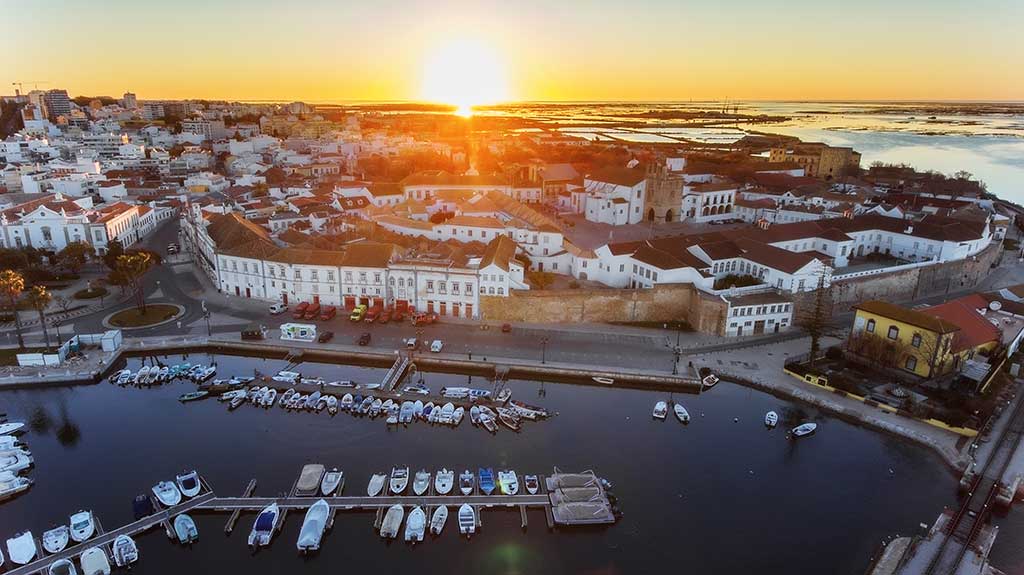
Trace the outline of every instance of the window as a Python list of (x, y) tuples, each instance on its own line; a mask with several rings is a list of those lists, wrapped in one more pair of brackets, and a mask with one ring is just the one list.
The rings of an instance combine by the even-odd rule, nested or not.
[(433, 293), (434, 287), (434, 282), (431, 280), (427, 280), (426, 285), (426, 289), (427, 293)]
[(866, 325), (866, 331), (869, 333), (874, 333), (876, 324), (875, 320), (871, 319), (869, 319)]
[(374, 274), (374, 283), (376, 284), (380, 284), (381, 282), (381, 274), (378, 272)]
[(498, 287), (497, 290), (498, 295), (504, 295), (504, 291), (502, 287)]
[(619, 272), (624, 272), (624, 264), (620, 264)]
[(908, 356), (905, 363), (905, 368), (910, 371), (916, 371), (917, 358), (913, 356)]
[(922, 342), (922, 338), (920, 334), (915, 333), (912, 337), (911, 345), (916, 348), (920, 348)]
[(300, 270), (294, 270), (294, 279), (297, 280), (301, 280), (301, 274)]
[(367, 281), (367, 273), (365, 272), (359, 272), (359, 282), (362, 283), (366, 283)]
[(472, 284), (467, 282), (465, 285), (465, 291), (466, 295), (472, 295), (473, 293), (473, 286)]
[(334, 272), (335, 271), (331, 270), (327, 272), (327, 278), (329, 282), (333, 282), (335, 281), (335, 277)]
[(888, 332), (887, 337), (890, 339), (894, 340), (898, 339), (899, 331), (898, 327), (894, 326), (890, 326)]
[(459, 295), (459, 291), (460, 291), (458, 282), (452, 282), (452, 294), (455, 295)]
[(319, 281), (318, 272), (318, 270), (311, 270), (311, 277), (312, 281)]
[(447, 294), (447, 283), (443, 281), (439, 281), (441, 282), (438, 282), (438, 290), (440, 294)]
[(352, 274), (350, 271), (346, 271), (344, 275), (345, 281), (348, 282), (352, 282)]

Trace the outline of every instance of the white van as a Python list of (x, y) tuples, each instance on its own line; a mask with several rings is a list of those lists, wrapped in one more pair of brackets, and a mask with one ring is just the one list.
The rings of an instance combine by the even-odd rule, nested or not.
[(275, 303), (270, 306), (269, 310), (272, 315), (277, 315), (286, 312), (289, 308), (283, 303)]

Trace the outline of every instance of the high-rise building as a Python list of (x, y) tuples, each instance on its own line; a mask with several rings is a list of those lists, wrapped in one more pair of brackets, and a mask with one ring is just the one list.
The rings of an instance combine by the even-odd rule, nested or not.
[(60, 116), (70, 117), (71, 109), (71, 102), (66, 90), (60, 89), (53, 89), (48, 91), (44, 94), (43, 98), (48, 117), (53, 120)]
[(135, 94), (131, 92), (125, 92), (123, 96), (122, 102), (122, 106), (126, 109), (136, 109), (138, 106), (137, 98)]

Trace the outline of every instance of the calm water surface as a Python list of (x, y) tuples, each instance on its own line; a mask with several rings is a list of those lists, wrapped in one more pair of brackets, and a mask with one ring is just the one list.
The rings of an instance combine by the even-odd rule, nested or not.
[[(253, 516), (244, 514), (233, 536), (223, 535), (226, 513), (197, 514), (201, 540), (189, 550), (169, 542), (160, 529), (139, 537), (142, 558), (135, 571), (146, 574), (205, 572), (323, 573), (414, 570), (425, 573), (478, 572), (503, 573), (652, 573), (680, 560), (694, 573), (861, 573), (880, 541), (889, 534), (914, 532), (919, 522), (931, 523), (944, 505), (953, 501), (955, 480), (938, 459), (926, 450), (745, 388), (724, 384), (701, 396), (679, 396), (695, 418), (689, 426), (650, 418), (653, 403), (667, 394), (548, 383), (541, 398), (539, 382), (513, 381), (514, 397), (560, 412), (548, 421), (527, 424), (519, 435), (504, 430), (493, 436), (464, 422), (458, 429), (420, 424), (390, 431), (382, 420), (268, 410), (245, 406), (229, 413), (224, 403), (208, 400), (181, 405), (175, 398), (194, 387), (183, 382), (145, 390), (108, 385), (0, 392), (0, 408), (14, 420), (30, 419), (33, 429), (23, 437), (35, 457), (34, 486), (27, 494), (0, 505), (0, 539), (27, 528), (38, 534), (80, 508), (92, 508), (107, 529), (132, 521), (131, 498), (184, 469), (197, 468), (221, 496), (238, 495), (252, 477), (258, 480), (257, 495), (272, 495), (289, 490), (303, 464), (316, 461), (345, 471), (345, 494), (363, 494), (370, 474), (400, 464), (416, 468), (513, 467), (522, 474), (591, 468), (614, 483), (625, 517), (613, 527), (594, 529), (564, 528), (548, 533), (542, 512), (530, 511), (528, 530), (521, 531), (518, 511), (485, 510), (482, 529), (470, 542), (457, 536), (451, 520), (443, 536), (412, 548), (401, 542), (383, 543), (373, 530), (371, 513), (340, 514), (319, 555), (303, 560), (294, 548), (302, 516), (293, 512), (271, 547), (252, 557), (244, 544)], [(788, 424), (809, 418), (820, 423), (817, 435), (799, 442), (786, 441), (782, 428), (767, 432), (761, 422), (768, 409), (779, 411)], [(282, 361), (220, 355), (218, 376), (251, 374), (255, 367), (268, 374), (283, 367)], [(368, 382), (382, 377), (384, 369), (304, 364), (304, 374)], [(467, 375), (425, 374), (431, 388), (467, 382)], [(208, 362), (211, 356), (193, 354), (188, 361)]]

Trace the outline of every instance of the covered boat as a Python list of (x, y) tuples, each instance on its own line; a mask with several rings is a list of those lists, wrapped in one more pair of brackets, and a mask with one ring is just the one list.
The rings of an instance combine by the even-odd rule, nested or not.
[(338, 398), (333, 395), (327, 395), (326, 398), (326, 404), (328, 411), (330, 415), (335, 415), (338, 410)]
[(193, 470), (176, 476), (176, 483), (178, 488), (185, 497), (192, 498), (199, 494), (201, 489), (201, 485), (197, 471)]
[(255, 521), (252, 529), (248, 538), (248, 546), (255, 548), (269, 545), (274, 533), (276, 530), (281, 516), (279, 507), (276, 503), (272, 503), (261, 510)]
[(80, 562), (82, 567), (83, 575), (110, 575), (111, 569), (109, 561), (106, 554), (102, 548), (98, 547), (93, 547), (84, 551), (80, 557)]
[(454, 483), (454, 471), (444, 468), (436, 473), (434, 485), (435, 487), (435, 491), (439, 494), (446, 495), (451, 491)]
[(406, 522), (405, 535), (405, 541), (418, 542), (423, 541), (427, 518), (425, 513), (420, 506), (415, 506), (411, 511)]
[(423, 469), (421, 469), (415, 473), (413, 484), (413, 490), (416, 495), (423, 495), (428, 489), (430, 482), (430, 473)]
[(70, 533), (68, 526), (64, 525), (60, 525), (43, 533), (42, 538), (42, 546), (47, 553), (54, 554), (58, 553), (66, 547), (69, 541)]
[(423, 418), (424, 405), (421, 400), (416, 400), (413, 404), (413, 413), (414, 417), (419, 418)]
[(338, 488), (344, 478), (343, 472), (339, 471), (336, 467), (325, 473), (321, 482), (321, 493), (325, 496), (331, 496)]
[(480, 410), (478, 406), (475, 405), (471, 407), (470, 412), (471, 423), (474, 425), (478, 425), (480, 422)]
[(295, 494), (299, 496), (313, 496), (317, 494), (320, 488), (321, 481), (325, 471), (325, 466), (321, 464), (308, 464), (302, 467), (298, 481), (295, 486)]
[(330, 508), (327, 502), (323, 499), (318, 499), (308, 510), (305, 516), (297, 541), (297, 547), (300, 552), (306, 553), (318, 550), (320, 545), (321, 539), (326, 527), (326, 523), (330, 512)]
[(448, 509), (444, 504), (435, 509), (430, 522), (430, 533), (434, 535), (440, 535), (443, 530), (445, 524), (448, 516)]
[(479, 468), (478, 473), (479, 485), (482, 492), (486, 495), (491, 495), (495, 488), (494, 476), (492, 468)]
[(385, 515), (381, 525), (380, 532), (381, 537), (388, 538), (395, 538), (401, 525), (402, 520), (404, 516), (404, 510), (401, 505), (395, 504), (389, 508)]
[(139, 556), (137, 545), (132, 538), (123, 534), (116, 537), (112, 545), (112, 554), (115, 564), (119, 567), (125, 567), (137, 561)]
[(380, 474), (373, 474), (370, 479), (367, 489), (368, 496), (373, 497), (381, 493), (387, 479), (387, 475), (382, 473)]
[(95, 523), (93, 515), (91, 511), (80, 511), (70, 516), (70, 536), (73, 541), (80, 543), (85, 541), (93, 536), (95, 532)]
[(519, 491), (519, 482), (516, 473), (512, 470), (505, 470), (498, 473), (500, 492), (506, 495), (517, 495)]
[(321, 397), (322, 393), (318, 390), (309, 395), (305, 402), (304, 408), (307, 410), (312, 410), (315, 408)]
[(28, 490), (32, 484), (32, 480), (22, 477), (17, 476), (10, 472), (4, 472), (0, 474), (0, 501), (13, 497)]
[(655, 418), (664, 420), (667, 414), (667, 403), (664, 401), (658, 401), (655, 405), (653, 410), (652, 415)]
[(400, 494), (406, 489), (409, 479), (409, 471), (408, 467), (402, 468), (396, 468), (398, 467), (392, 469), (390, 480), (390, 489), (393, 494)]
[(476, 525), (476, 513), (472, 506), (468, 504), (462, 504), (459, 509), (458, 518), (460, 533), (462, 534), (471, 535), (475, 533)]
[(78, 575), (78, 572), (73, 562), (69, 559), (59, 559), (51, 564), (47, 571), (48, 575)]
[(472, 493), (474, 489), (474, 474), (468, 469), (463, 471), (459, 477), (459, 484), (460, 490), (463, 495), (468, 495)]
[(34, 559), (37, 551), (34, 538), (30, 531), (25, 531), (7, 540), (6, 545), (8, 556), (11, 561), (19, 565), (26, 565)]
[(167, 507), (171, 507), (177, 505), (181, 502), (182, 496), (180, 491), (175, 484), (169, 481), (161, 481), (152, 488), (153, 493), (162, 504)]
[(198, 540), (198, 529), (193, 519), (188, 514), (181, 514), (175, 517), (173, 524), (175, 533), (179, 541), (183, 544), (190, 544)]

